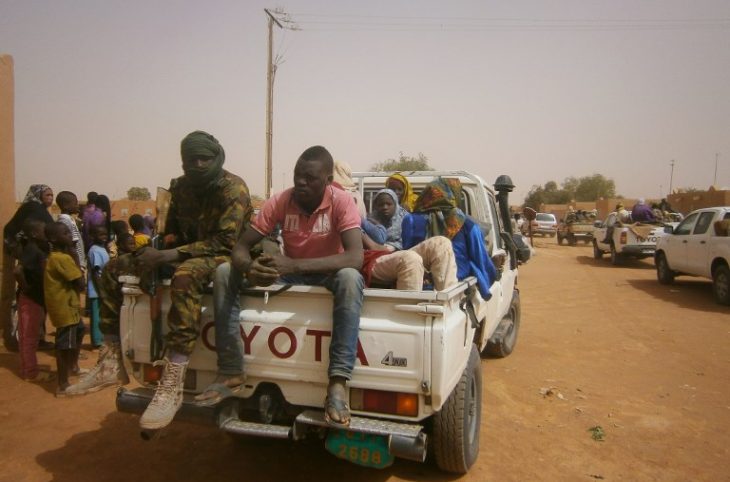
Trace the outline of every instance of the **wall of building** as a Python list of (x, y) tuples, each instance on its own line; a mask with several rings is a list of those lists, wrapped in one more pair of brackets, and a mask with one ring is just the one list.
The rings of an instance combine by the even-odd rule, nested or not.
[(669, 195), (667, 199), (674, 210), (686, 215), (692, 211), (701, 208), (723, 206), (730, 206), (730, 190), (717, 190), (712, 187), (707, 191), (684, 193), (677, 193)]
[(0, 55), (0, 170), (1, 174), (0, 179), (0, 226), (4, 226), (14, 214), (16, 209), (15, 194), (15, 171), (14, 148), (14, 69), (13, 58), (9, 55)]

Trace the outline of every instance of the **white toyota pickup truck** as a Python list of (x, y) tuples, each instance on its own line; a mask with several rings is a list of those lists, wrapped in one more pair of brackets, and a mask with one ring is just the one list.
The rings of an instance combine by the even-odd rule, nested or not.
[(713, 282), (713, 293), (718, 303), (730, 305), (730, 237), (728, 231), (730, 220), (730, 206), (698, 209), (690, 214), (675, 228), (665, 227), (666, 234), (659, 239), (656, 250), (655, 261), (658, 281), (663, 284), (671, 284), (677, 275), (689, 275), (710, 278)]
[(593, 235), (594, 259), (601, 259), (605, 253), (609, 253), (612, 265), (620, 265), (625, 259), (630, 257), (640, 259), (654, 256), (657, 240), (664, 232), (664, 224), (645, 224), (641, 223), (623, 224), (619, 222), (616, 212), (610, 214), (604, 222), (597, 222)]
[[(190, 361), (185, 382), (185, 400), (175, 419), (217, 424), (220, 429), (235, 434), (296, 440), (315, 435), (325, 440), (325, 448), (336, 456), (369, 467), (386, 467), (396, 456), (422, 462), (432, 452), (438, 467), (448, 472), (465, 473), (478, 457), (482, 406), (482, 353), (503, 358), (514, 349), (520, 321), (520, 299), (517, 287), (518, 263), (529, 258), (529, 251), (517, 249), (511, 231), (508, 196), (513, 187), (508, 176), (499, 176), (494, 190), (476, 175), (459, 171), (406, 173), (416, 193), (436, 176), (459, 178), (463, 186), (463, 209), (478, 222), (499, 275), (491, 287), (491, 299), (484, 301), (476, 288), (476, 278), (470, 277), (444, 291), (401, 291), (393, 289), (366, 289), (360, 326), (357, 360), (349, 386), (349, 403), (353, 414), (349, 430), (333, 429), (324, 421), (322, 405), (326, 394), (329, 339), (331, 335), (332, 295), (326, 288), (294, 285), (279, 293), (277, 285), (245, 291), (241, 299), (240, 330), (244, 348), (247, 381), (244, 389), (214, 407), (195, 406), (191, 398), (213, 381), (216, 371), (212, 302), (208, 296), (201, 313), (202, 332)], [(152, 363), (160, 358), (169, 298), (167, 293), (157, 297), (160, 304), (151, 306), (150, 297), (140, 291), (133, 277), (126, 277), (123, 289), (125, 296), (120, 323), (125, 368), (141, 386), (132, 389), (120, 388), (117, 395), (118, 411), (143, 413), (161, 372)], [(386, 173), (356, 173), (354, 177), (368, 205), (373, 193), (385, 185)]]

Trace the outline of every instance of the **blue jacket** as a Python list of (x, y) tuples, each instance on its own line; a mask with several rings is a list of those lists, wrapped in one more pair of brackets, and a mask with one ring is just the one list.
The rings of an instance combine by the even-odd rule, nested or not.
[[(490, 288), (497, 276), (496, 269), (487, 251), (480, 228), (468, 215), (461, 230), (451, 239), (457, 266), (457, 279), (461, 281), (469, 276), (475, 276), (480, 294), (486, 300), (491, 298)], [(408, 249), (418, 244), (426, 239), (428, 215), (420, 213), (412, 213), (404, 217), (402, 227), (402, 240), (404, 249)]]

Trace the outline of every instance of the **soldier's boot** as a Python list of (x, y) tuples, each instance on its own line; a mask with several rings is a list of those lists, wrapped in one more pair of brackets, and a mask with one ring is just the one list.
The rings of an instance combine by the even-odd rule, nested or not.
[(121, 354), (121, 348), (119, 343), (112, 343), (102, 347), (99, 352), (99, 356), (96, 365), (75, 384), (68, 387), (65, 391), (67, 395), (81, 395), (98, 391), (109, 386), (115, 386), (128, 383), (129, 379), (123, 366)]
[(164, 365), (164, 369), (154, 395), (147, 408), (140, 419), (140, 427), (145, 430), (155, 430), (163, 428), (171, 422), (182, 404), (184, 380), (188, 362), (178, 363), (172, 362), (166, 358), (155, 362), (155, 365)]

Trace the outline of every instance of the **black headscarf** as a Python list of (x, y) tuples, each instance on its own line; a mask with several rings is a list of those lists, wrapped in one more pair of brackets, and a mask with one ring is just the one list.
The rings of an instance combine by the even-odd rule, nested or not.
[[(225, 153), (223, 148), (215, 137), (203, 131), (194, 131), (186, 136), (181, 143), (181, 157), (183, 161), (183, 168), (186, 180), (192, 185), (197, 188), (204, 188), (219, 179), (223, 171), (222, 167), (225, 159)], [(210, 166), (203, 168), (186, 165), (186, 162), (192, 161), (200, 158), (212, 158), (213, 161)]]

